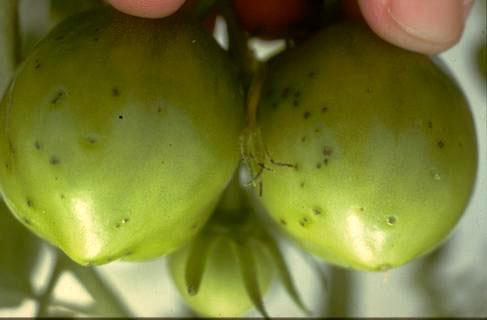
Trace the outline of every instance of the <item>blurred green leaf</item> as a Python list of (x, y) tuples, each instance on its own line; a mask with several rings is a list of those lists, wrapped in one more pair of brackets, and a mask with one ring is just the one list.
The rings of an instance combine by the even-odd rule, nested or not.
[(32, 288), (30, 278), (33, 270), (39, 257), (40, 241), (29, 231), (17, 221), (9, 211), (4, 202), (0, 199), (0, 299), (0, 307), (10, 307), (19, 305), (25, 296), (32, 295)]
[(18, 23), (17, 0), (1, 0), (0, 3), (0, 100), (3, 95), (3, 93), (11, 79), (18, 61)]

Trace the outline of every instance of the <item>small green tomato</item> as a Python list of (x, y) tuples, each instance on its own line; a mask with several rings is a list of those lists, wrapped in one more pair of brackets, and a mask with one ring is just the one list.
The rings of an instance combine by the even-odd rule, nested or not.
[(263, 297), (270, 287), (276, 273), (287, 292), (294, 301), (304, 312), (308, 312), (304, 306), (293, 283), (283, 256), (275, 240), (265, 229), (255, 215), (245, 211), (216, 213), (202, 231), (200, 235), (191, 241), (190, 245), (169, 256), (169, 264), (172, 277), (184, 301), (195, 311), (200, 315), (212, 317), (237, 317), (247, 312), (254, 306), (264, 316), (268, 317), (263, 301)]
[(445, 238), (460, 218), (470, 197), (476, 174), (477, 154), (474, 125), (468, 105), (456, 83), (428, 57), (397, 48), (381, 40), (363, 24), (341, 24), (324, 30), (299, 47), (291, 50), (271, 62), (258, 115), (263, 140), (267, 150), (267, 170), (263, 171), (261, 178), (263, 189), (262, 200), (269, 213), (286, 231), (311, 252), (332, 263), (361, 270), (377, 271), (399, 266), (429, 251)]
[(0, 107), (0, 186), (6, 202), (20, 221), (29, 221), (32, 230), (58, 247), (79, 264), (103, 264), (115, 259), (144, 260), (169, 253), (184, 244), (203, 226), (238, 164), (238, 137), (242, 126), (243, 98), (239, 82), (226, 54), (197, 22), (180, 14), (164, 19), (154, 20), (131, 17), (108, 9), (100, 9), (69, 18), (49, 34), (33, 51), (20, 68)]

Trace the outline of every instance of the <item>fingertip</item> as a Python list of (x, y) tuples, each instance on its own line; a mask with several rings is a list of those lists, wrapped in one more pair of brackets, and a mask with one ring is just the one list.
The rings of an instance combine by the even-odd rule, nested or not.
[(460, 1), (456, 0), (358, 0), (364, 18), (375, 32), (384, 39), (402, 48), (427, 54), (435, 54), (447, 50), (459, 41), (463, 32), (465, 20), (471, 7), (471, 0)]
[(172, 14), (178, 10), (183, 4), (185, 0), (108, 0), (109, 3), (115, 8), (127, 14), (128, 14), (145, 18), (159, 18), (168, 16)]

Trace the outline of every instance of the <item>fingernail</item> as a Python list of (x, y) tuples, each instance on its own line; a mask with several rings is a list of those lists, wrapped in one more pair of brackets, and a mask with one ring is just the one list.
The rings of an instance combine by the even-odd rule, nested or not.
[(469, 6), (468, 1), (450, 0), (391, 0), (389, 3), (389, 14), (394, 21), (399, 25), (399, 27), (412, 36), (429, 42), (441, 44), (450, 42), (456, 39), (463, 29), (465, 16), (466, 7)]

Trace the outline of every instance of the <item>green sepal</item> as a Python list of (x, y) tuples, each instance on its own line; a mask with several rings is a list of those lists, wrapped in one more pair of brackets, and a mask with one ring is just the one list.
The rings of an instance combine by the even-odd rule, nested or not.
[(262, 293), (258, 283), (258, 272), (253, 254), (249, 242), (244, 242), (242, 243), (234, 243), (234, 247), (236, 251), (243, 281), (248, 295), (250, 299), (253, 303), (255, 307), (265, 318), (270, 318), (266, 311), (263, 301)]
[(280, 249), (274, 239), (267, 235), (266, 237), (266, 241), (263, 241), (271, 256), (277, 269), (279, 277), (286, 291), (291, 298), (294, 302), (306, 315), (310, 315), (311, 313), (306, 307), (303, 302), (295, 286), (291, 276), (290, 272), (283, 255)]
[(209, 250), (212, 245), (215, 241), (216, 237), (205, 237), (203, 234), (199, 241), (192, 241), (191, 247), (189, 255), (185, 269), (185, 273), (186, 289), (189, 295), (192, 296), (196, 295), (198, 293), (203, 276), (207, 260)]

